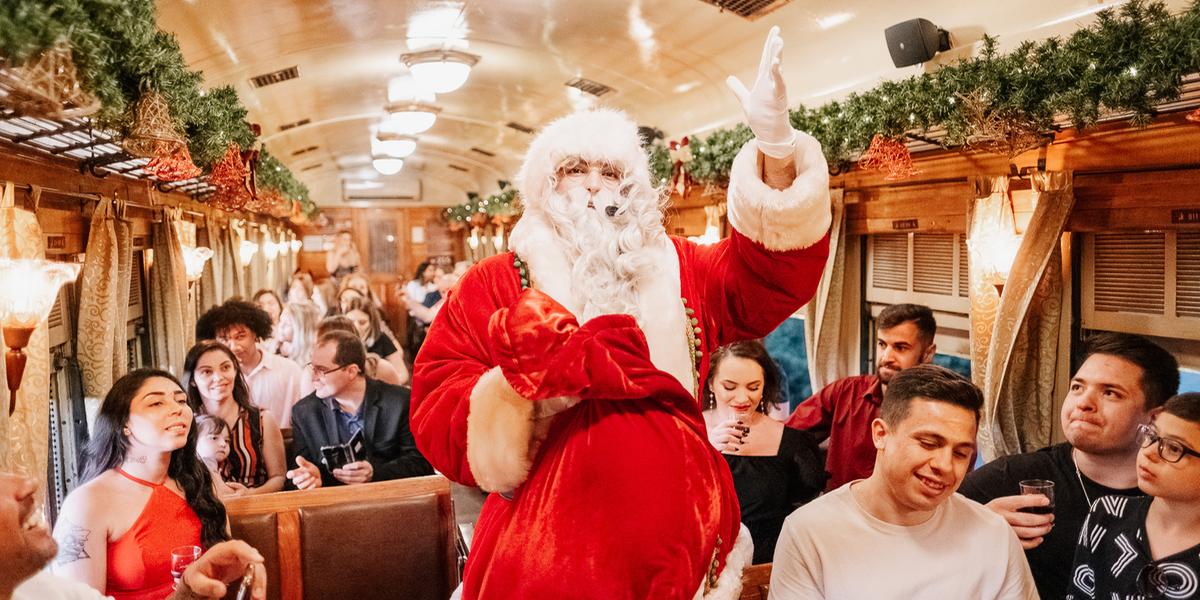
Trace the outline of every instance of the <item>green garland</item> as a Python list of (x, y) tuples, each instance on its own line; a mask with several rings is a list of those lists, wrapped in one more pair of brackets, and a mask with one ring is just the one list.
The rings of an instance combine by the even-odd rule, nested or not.
[(443, 211), (443, 215), (447, 222), (454, 224), (464, 224), (481, 214), (488, 219), (499, 217), (503, 218), (519, 216), (520, 212), (517, 202), (517, 190), (507, 181), (499, 181), (500, 192), (485, 197), (473, 192), (467, 192), (468, 201), (463, 204), (447, 208)]
[[(206, 170), (221, 159), (231, 142), (244, 150), (253, 147), (257, 139), (246, 119), (248, 113), (231, 86), (203, 91), (201, 72), (189, 70), (175, 37), (158, 29), (154, 0), (1, 0), (0, 5), (0, 61), (9, 65), (21, 65), (62, 38), (70, 43), (82, 86), (102, 102), (95, 119), (98, 126), (124, 135), (133, 124), (133, 109), (144, 90), (155, 90), (165, 97), (172, 117), (188, 141), (193, 162)], [(259, 166), (260, 186), (277, 191), (289, 199), (301, 202), (308, 213), (316, 211), (307, 191), (280, 162), (272, 158), (268, 167)]]
[(286, 168), (280, 161), (264, 149), (260, 153), (255, 173), (257, 185), (263, 188), (276, 190), (286, 198), (300, 203), (302, 213), (311, 218), (315, 217), (318, 211), (317, 207), (310, 197), (308, 189), (294, 177), (291, 171)]
[[(1051, 134), (1056, 115), (1065, 115), (1073, 126), (1081, 129), (1095, 124), (1103, 113), (1132, 112), (1131, 124), (1144, 127), (1156, 113), (1153, 106), (1179, 98), (1182, 77), (1200, 70), (1200, 0), (1195, 0), (1183, 14), (1171, 15), (1162, 3), (1132, 0), (1118, 8), (1099, 12), (1095, 23), (1066, 38), (1024, 43), (1008, 54), (998, 55), (994, 38), (985, 38), (980, 56), (901, 81), (887, 81), (873, 89), (815, 108), (799, 107), (789, 113), (793, 126), (817, 138), (832, 168), (844, 169), (867, 148), (876, 134), (899, 139), (909, 134), (924, 135), (937, 128), (946, 130), (942, 143), (948, 147), (963, 146), (979, 133), (964, 100), (971, 99), (982, 105), (989, 115), (1024, 125), (1033, 131)], [(727, 185), (729, 170), (737, 150), (753, 136), (743, 124), (729, 130), (720, 130), (692, 142), (693, 161), (687, 166), (694, 180), (704, 184)]]

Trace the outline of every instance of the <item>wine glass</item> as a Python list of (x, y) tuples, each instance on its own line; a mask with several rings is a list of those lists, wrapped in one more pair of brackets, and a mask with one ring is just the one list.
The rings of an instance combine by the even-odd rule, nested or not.
[(202, 548), (194, 545), (186, 545), (174, 548), (171, 552), (171, 572), (174, 582), (174, 587), (177, 587), (185, 570), (201, 556), (202, 552)]
[(1019, 482), (1020, 491), (1022, 495), (1042, 495), (1047, 497), (1049, 501), (1048, 505), (1044, 506), (1036, 506), (1023, 508), (1021, 511), (1035, 514), (1052, 514), (1055, 505), (1054, 482), (1049, 480), (1034, 479), (1030, 480), (1024, 480)]

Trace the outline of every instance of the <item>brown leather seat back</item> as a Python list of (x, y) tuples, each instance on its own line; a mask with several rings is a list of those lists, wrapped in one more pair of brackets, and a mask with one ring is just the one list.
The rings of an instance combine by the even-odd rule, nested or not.
[[(277, 515), (273, 512), (264, 514), (238, 514), (230, 515), (230, 527), (233, 538), (243, 540), (258, 550), (265, 560), (265, 567), (268, 578), (268, 598), (276, 599), (280, 597), (280, 560), (277, 531), (278, 523)], [(236, 587), (230, 592), (236, 595)]]
[(306, 600), (379, 600), (401, 598), (408, 600), (445, 600), (452, 592), (446, 579), (428, 575), (445, 571), (444, 558), (448, 553), (436, 495), (428, 495), (397, 500), (379, 499), (361, 502), (301, 508), (301, 552)]
[(772, 564), (770, 563), (749, 566), (743, 571), (742, 578), (743, 588), (740, 596), (740, 600), (767, 600), (769, 592)]

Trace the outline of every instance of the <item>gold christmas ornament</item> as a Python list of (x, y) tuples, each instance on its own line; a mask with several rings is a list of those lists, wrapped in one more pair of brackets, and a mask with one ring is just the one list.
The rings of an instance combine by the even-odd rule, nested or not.
[(100, 107), (99, 100), (81, 88), (69, 43), (61, 39), (37, 58), (22, 66), (10, 66), (0, 60), (0, 106), (10, 109), (18, 115), (53, 120), (62, 120), (87, 116), (96, 112)]

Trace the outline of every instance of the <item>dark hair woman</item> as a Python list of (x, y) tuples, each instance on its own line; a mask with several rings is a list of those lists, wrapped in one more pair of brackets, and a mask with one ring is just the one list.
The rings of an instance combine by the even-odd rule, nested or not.
[(196, 454), (197, 434), (183, 388), (170, 372), (156, 369), (136, 369), (117, 380), (107, 394), (96, 417), (81, 472), (83, 484), (70, 493), (64, 503), (54, 532), (61, 548), (53, 570), (83, 582), (118, 600), (164, 598), (172, 591), (171, 550), (188, 546), (209, 547), (228, 538), (226, 512), (215, 494), (210, 473)]
[(767, 416), (771, 408), (780, 403), (780, 373), (761, 342), (747, 341), (725, 346), (714, 352), (704, 394), (704, 416), (711, 444), (724, 455), (730, 467), (742, 512), (742, 521), (750, 531), (754, 544), (754, 564), (771, 562), (784, 519), (796, 507), (812, 499), (823, 489), (826, 479), (824, 464), (816, 443), (808, 433), (790, 428)]
[(265, 411), (254, 406), (250, 402), (249, 389), (241, 374), (239, 363), (231, 350), (219, 342), (209, 340), (197, 343), (189, 352), (184, 361), (184, 380), (189, 405), (196, 414), (208, 415), (220, 418), (227, 424), (231, 433), (229, 455), (219, 466), (223, 481), (239, 495), (282, 491), (286, 469), (283, 438), (275, 419), (264, 417)]

